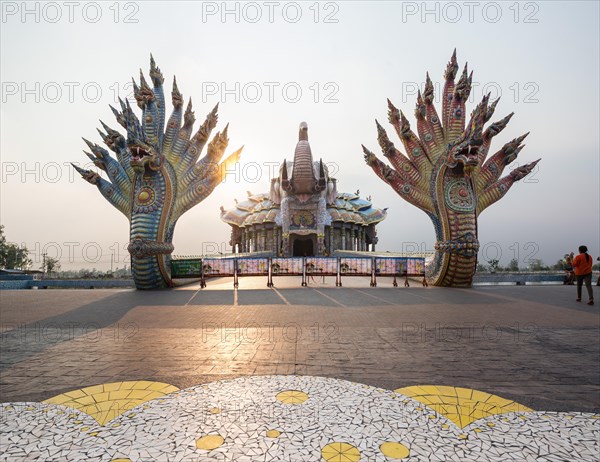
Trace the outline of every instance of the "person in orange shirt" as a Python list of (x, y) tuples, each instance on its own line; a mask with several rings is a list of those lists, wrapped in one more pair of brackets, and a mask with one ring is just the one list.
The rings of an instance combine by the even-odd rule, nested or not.
[[(593, 258), (587, 253), (588, 249), (585, 245), (579, 247), (579, 253), (573, 260), (573, 266), (577, 280), (577, 297), (576, 301), (581, 301), (583, 283), (585, 283), (589, 298), (588, 305), (594, 305), (592, 286), (591, 288)], [(570, 256), (574, 256), (572, 252)]]

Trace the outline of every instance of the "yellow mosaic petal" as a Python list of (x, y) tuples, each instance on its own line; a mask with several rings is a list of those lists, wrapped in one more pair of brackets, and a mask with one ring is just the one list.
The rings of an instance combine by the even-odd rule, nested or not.
[(125, 412), (143, 403), (179, 390), (178, 388), (172, 385), (160, 382), (142, 381), (126, 381), (97, 385), (68, 392), (43, 401), (47, 404), (57, 404), (67, 406), (81, 411), (89, 415), (97, 421), (100, 425), (104, 425)]
[(404, 445), (398, 442), (385, 442), (380, 445), (380, 450), (387, 458), (396, 459), (402, 459), (408, 457), (411, 451)]
[(287, 390), (281, 392), (276, 395), (276, 399), (281, 402), (285, 404), (301, 404), (305, 402), (308, 398), (308, 394), (301, 391), (295, 390)]
[(532, 409), (510, 400), (481, 391), (458, 387), (422, 385), (396, 389), (395, 392), (412, 398), (422, 403), (450, 420), (459, 427), (463, 428), (480, 419), (494, 415), (512, 412), (530, 412)]
[(196, 448), (209, 451), (220, 447), (224, 443), (224, 439), (221, 435), (217, 434), (210, 434), (212, 435), (207, 435), (201, 438), (196, 441)]
[(358, 462), (360, 459), (360, 452), (356, 447), (348, 443), (342, 442), (334, 442), (329, 444), (328, 444), (322, 448), (322, 457), (328, 462)]

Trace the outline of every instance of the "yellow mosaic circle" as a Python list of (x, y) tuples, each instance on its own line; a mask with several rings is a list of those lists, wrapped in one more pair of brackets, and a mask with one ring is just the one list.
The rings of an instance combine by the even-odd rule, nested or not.
[(360, 459), (360, 452), (356, 447), (348, 443), (342, 442), (334, 442), (329, 444), (328, 444), (322, 448), (322, 457), (328, 462), (358, 462)]
[(216, 433), (211, 435), (207, 435), (201, 438), (196, 441), (196, 448), (209, 451), (220, 447), (224, 442), (224, 438)]
[(396, 442), (385, 442), (380, 445), (380, 450), (382, 454), (389, 458), (394, 459), (402, 459), (408, 457), (410, 453), (409, 449), (404, 445), (400, 443)]
[(289, 390), (278, 393), (276, 396), (276, 399), (285, 404), (302, 404), (307, 400), (309, 396), (305, 393), (301, 391), (295, 390)]
[(212, 414), (217, 414), (221, 413), (221, 409), (216, 407), (214, 407), (209, 410), (209, 412)]
[(269, 430), (266, 432), (266, 436), (270, 438), (278, 438), (281, 434), (281, 432), (277, 430)]

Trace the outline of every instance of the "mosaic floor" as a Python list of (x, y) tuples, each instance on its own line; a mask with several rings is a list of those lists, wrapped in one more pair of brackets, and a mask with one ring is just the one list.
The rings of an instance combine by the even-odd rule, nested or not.
[(257, 376), (210, 383), (180, 390), (169, 384), (146, 381), (119, 382), (80, 389), (51, 398), (42, 403), (3, 403), (0, 409), (1, 461), (41, 460), (46, 461), (249, 461), (314, 461), (343, 462), (404, 460), (409, 461), (597, 461), (600, 453), (600, 415), (585, 413), (536, 412), (513, 401), (471, 389), (435, 386), (406, 387), (392, 391), (336, 379), (305, 376)]

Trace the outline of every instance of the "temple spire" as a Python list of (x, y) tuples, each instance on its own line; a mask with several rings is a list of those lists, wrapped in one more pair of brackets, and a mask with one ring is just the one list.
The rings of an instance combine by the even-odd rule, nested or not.
[(292, 189), (296, 194), (308, 195), (312, 194), (317, 186), (317, 178), (315, 178), (313, 167), (313, 159), (311, 149), (308, 140), (308, 126), (306, 122), (301, 122), (299, 129), (299, 140), (295, 150), (293, 168), (290, 181)]

